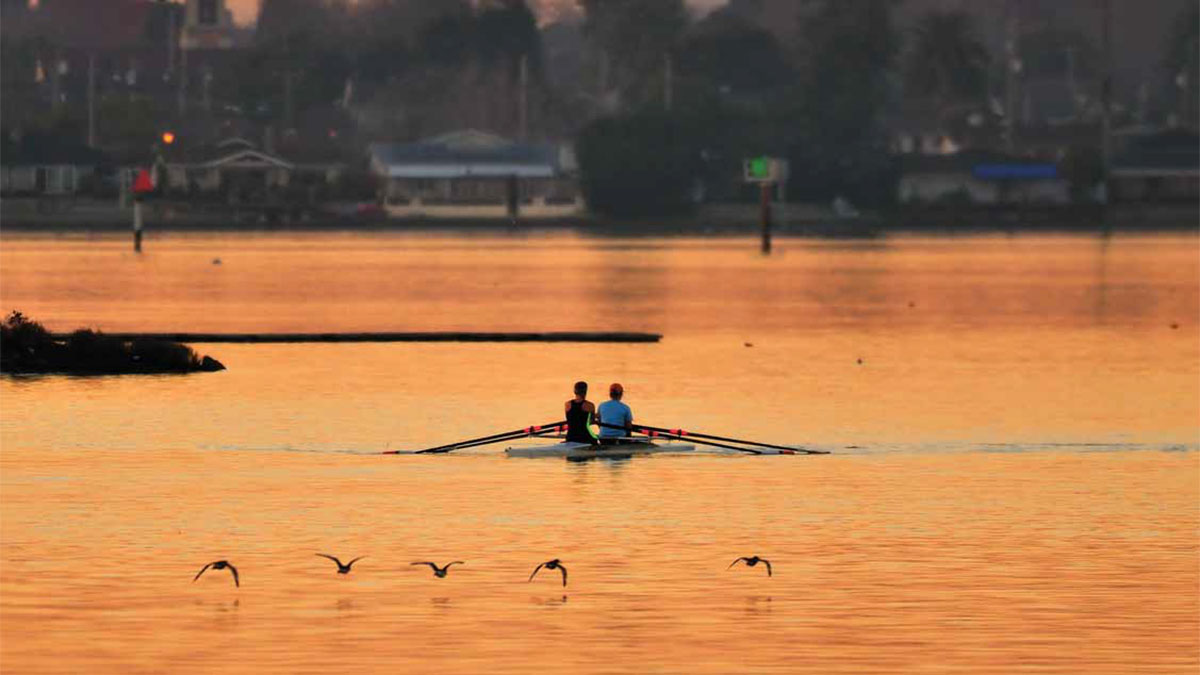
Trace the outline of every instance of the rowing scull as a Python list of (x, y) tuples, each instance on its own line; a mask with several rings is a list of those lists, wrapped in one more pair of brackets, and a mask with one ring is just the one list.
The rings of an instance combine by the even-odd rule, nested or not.
[(696, 445), (685, 443), (672, 443), (660, 444), (641, 440), (613, 445), (604, 445), (598, 446), (585, 443), (563, 442), (550, 445), (509, 447), (505, 451), (509, 457), (539, 458), (544, 457), (562, 457), (570, 459), (579, 459), (613, 457), (630, 457), (636, 455), (691, 452), (696, 449)]

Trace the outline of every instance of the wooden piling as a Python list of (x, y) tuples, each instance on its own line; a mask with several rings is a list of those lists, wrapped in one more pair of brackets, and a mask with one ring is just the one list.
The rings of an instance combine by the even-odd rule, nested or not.
[(142, 202), (141, 197), (135, 197), (133, 212), (133, 224), (134, 246), (134, 251), (140, 254), (142, 241), (143, 225)]
[(762, 228), (762, 240), (761, 249), (763, 254), (770, 254), (772, 245), (771, 240), (771, 192), (773, 188), (772, 184), (768, 182), (764, 182), (760, 184), (760, 216)]

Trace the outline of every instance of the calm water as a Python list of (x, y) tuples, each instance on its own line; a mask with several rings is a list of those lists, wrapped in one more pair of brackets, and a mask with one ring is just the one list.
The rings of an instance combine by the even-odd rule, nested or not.
[[(778, 255), (763, 259), (752, 240), (610, 239), (399, 234), (160, 235), (137, 258), (125, 238), (21, 237), (0, 237), (0, 311), (19, 309), (53, 329), (250, 331), (469, 330), (649, 330), (667, 336), (655, 345), (477, 344), (195, 345), (228, 365), (229, 371), (186, 377), (0, 378), (0, 668), (5, 672), (529, 672), (539, 667), (579, 672), (1197, 672), (1200, 654), (1200, 240), (1193, 236), (1130, 237), (895, 238), (869, 242), (780, 241)], [(415, 448), (556, 419), (575, 379), (622, 382), (639, 421), (832, 449), (828, 457), (663, 456), (620, 462), (504, 459), (501, 446), (436, 457), (380, 456), (378, 450)], [(565, 591), (554, 572), (525, 582), (536, 564), (555, 556), (571, 570)], [(240, 567), (240, 590), (223, 570), (190, 582), (203, 563), (225, 558)], [(367, 557), (344, 577), (315, 552)], [(776, 571), (725, 567), (735, 558), (756, 553), (771, 559)], [(466, 560), (443, 580), (408, 562)]]

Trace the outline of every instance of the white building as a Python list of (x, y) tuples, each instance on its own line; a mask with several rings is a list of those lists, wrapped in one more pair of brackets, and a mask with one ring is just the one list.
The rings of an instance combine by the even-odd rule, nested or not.
[(393, 218), (551, 218), (577, 215), (583, 212), (583, 202), (575, 174), (575, 160), (569, 149), (554, 146), (519, 143), (479, 131), (467, 130), (447, 134), (413, 143), (374, 143), (369, 148), (371, 172), (380, 179), (384, 210)]
[(931, 203), (992, 205), (1001, 204), (1067, 204), (1070, 200), (1070, 187), (1068, 181), (1063, 178), (1054, 164), (1013, 158), (988, 152), (966, 151), (960, 153), (936, 155), (906, 155), (901, 157), (901, 172), (897, 196), (899, 204)]

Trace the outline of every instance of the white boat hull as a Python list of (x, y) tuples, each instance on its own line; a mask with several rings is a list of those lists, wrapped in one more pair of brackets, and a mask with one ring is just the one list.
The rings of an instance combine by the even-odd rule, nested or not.
[(583, 443), (565, 442), (550, 445), (509, 447), (504, 451), (511, 457), (539, 458), (544, 457), (562, 457), (570, 459), (579, 459), (613, 457), (626, 457), (637, 455), (689, 452), (694, 451), (696, 446), (692, 444), (671, 442), (663, 444), (639, 441), (639, 442), (597, 446)]

